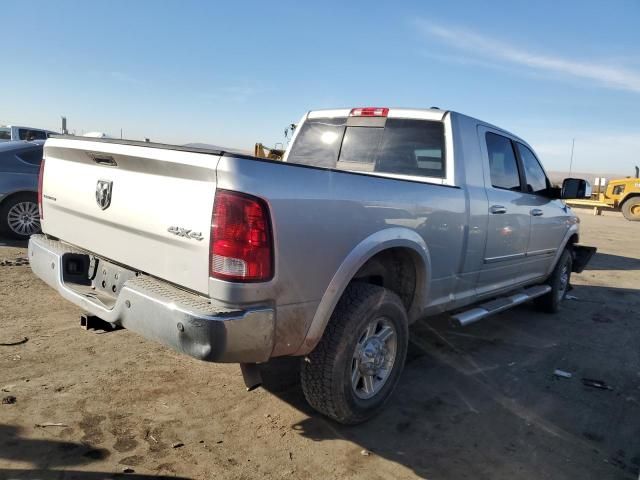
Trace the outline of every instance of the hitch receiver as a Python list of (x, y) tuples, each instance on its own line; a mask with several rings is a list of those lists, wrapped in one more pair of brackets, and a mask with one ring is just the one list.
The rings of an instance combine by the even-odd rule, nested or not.
[(80, 325), (82, 329), (89, 330), (102, 330), (106, 332), (110, 332), (122, 328), (112, 323), (105, 321), (98, 317), (93, 315), (87, 314), (82, 314), (80, 317)]

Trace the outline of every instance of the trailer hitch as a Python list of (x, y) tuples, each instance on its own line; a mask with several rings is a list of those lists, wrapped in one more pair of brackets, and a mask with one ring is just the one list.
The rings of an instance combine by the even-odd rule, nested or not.
[(105, 332), (109, 332), (117, 330), (123, 328), (116, 324), (103, 320), (96, 316), (88, 314), (82, 314), (80, 317), (80, 325), (82, 329), (89, 330), (102, 330)]

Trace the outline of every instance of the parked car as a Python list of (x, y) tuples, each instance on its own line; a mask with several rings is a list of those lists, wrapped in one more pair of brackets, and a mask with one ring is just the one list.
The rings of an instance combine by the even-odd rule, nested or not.
[(44, 141), (13, 141), (0, 143), (0, 234), (17, 239), (28, 239), (30, 235), (40, 232), (40, 224), (37, 199), (39, 167), (42, 161)]
[(41, 140), (45, 140), (53, 135), (58, 135), (58, 132), (42, 129), (30, 127), (7, 125), (9, 126), (0, 126), (0, 142), (14, 141), (23, 140), (28, 141)]
[(56, 138), (46, 141), (41, 196), (44, 234), (30, 237), (29, 257), (33, 271), (64, 297), (90, 313), (85, 322), (101, 320), (127, 328), (204, 361), (239, 362), (249, 389), (260, 383), (257, 364), (279, 356), (303, 356), (301, 375), (303, 392), (312, 407), (341, 423), (363, 422), (381, 408), (398, 382), (408, 348), (409, 323), (430, 315), (451, 311), (452, 319), (461, 326), (532, 299), (544, 310), (555, 313), (569, 288), (571, 272), (580, 272), (596, 249), (578, 245), (579, 221), (560, 198), (584, 196), (586, 181), (567, 178), (562, 189), (552, 187), (533, 149), (522, 139), (502, 129), (458, 113), (433, 109), (358, 108), (310, 112), (302, 119), (282, 162), (220, 151), (108, 139)]

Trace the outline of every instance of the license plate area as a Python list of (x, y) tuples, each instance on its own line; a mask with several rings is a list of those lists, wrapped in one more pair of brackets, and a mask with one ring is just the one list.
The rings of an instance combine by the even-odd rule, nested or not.
[(131, 278), (137, 276), (137, 273), (133, 271), (94, 256), (89, 256), (88, 271), (88, 278), (93, 289), (98, 292), (114, 298), (118, 296), (125, 282)]

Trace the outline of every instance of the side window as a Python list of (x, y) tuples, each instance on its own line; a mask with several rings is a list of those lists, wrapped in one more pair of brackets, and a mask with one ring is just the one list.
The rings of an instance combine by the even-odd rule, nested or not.
[(34, 165), (39, 166), (42, 161), (43, 155), (43, 148), (38, 148), (34, 149), (24, 150), (16, 154), (17, 157), (24, 162)]
[(11, 140), (11, 130), (8, 128), (6, 128), (0, 127), (0, 140)]
[(46, 132), (41, 130), (32, 130), (31, 132), (32, 134), (31, 139), (34, 140), (46, 140), (48, 137)]
[(491, 180), (493, 187), (503, 189), (515, 191), (521, 191), (521, 187), (516, 157), (513, 148), (511, 140), (503, 136), (489, 132), (486, 133), (486, 140), (489, 160)]
[(41, 130), (19, 129), (19, 139), (21, 140), (34, 141), (32, 140), (46, 139), (47, 137), (46, 132)]
[(545, 174), (537, 159), (531, 150), (525, 146), (519, 143), (516, 143), (524, 168), (527, 186), (525, 190), (529, 193), (538, 194), (545, 193), (549, 187), (546, 175)]

